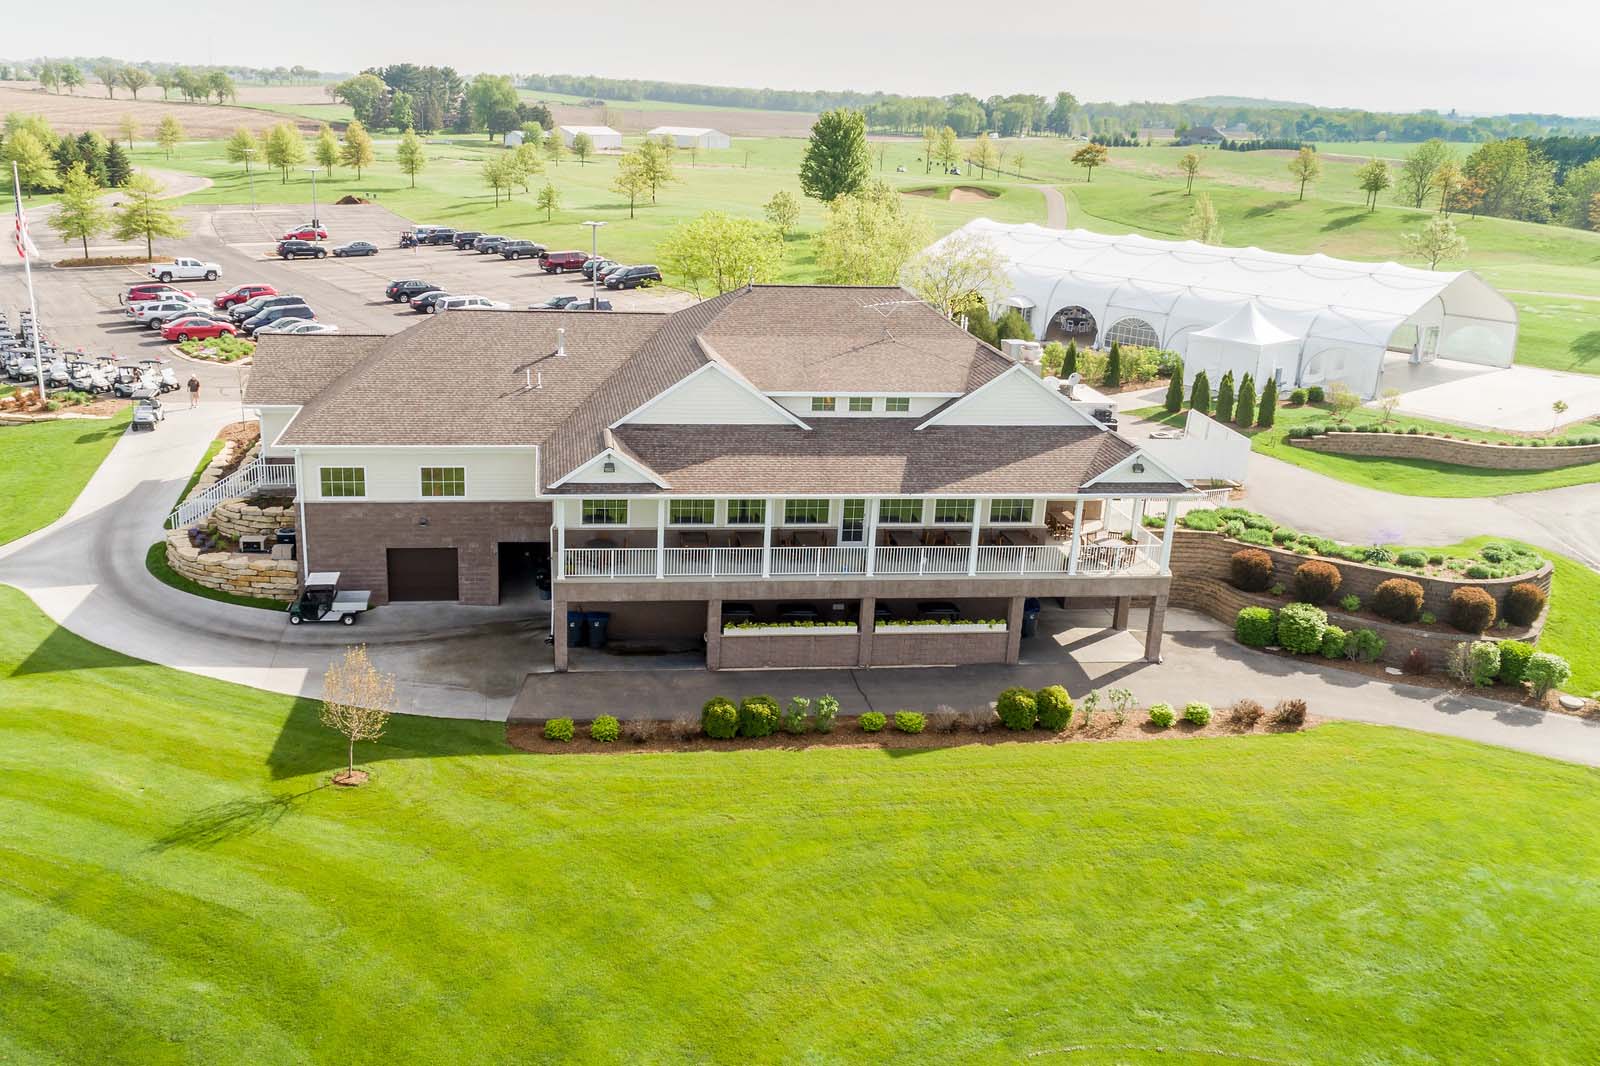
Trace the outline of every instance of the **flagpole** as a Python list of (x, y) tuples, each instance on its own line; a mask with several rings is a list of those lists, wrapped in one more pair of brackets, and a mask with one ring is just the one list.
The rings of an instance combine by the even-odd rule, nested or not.
[(14, 160), (13, 167), (15, 209), (17, 217), (17, 240), (18, 250), (24, 261), (31, 320), (31, 329), (36, 368), (40, 409), (43, 410), (47, 398), (45, 380), (45, 372), (40, 349), (40, 325), (31, 273), (31, 258), (28, 252), (28, 245), (32, 242), (25, 238), (25, 224), (21, 198), (18, 165)]

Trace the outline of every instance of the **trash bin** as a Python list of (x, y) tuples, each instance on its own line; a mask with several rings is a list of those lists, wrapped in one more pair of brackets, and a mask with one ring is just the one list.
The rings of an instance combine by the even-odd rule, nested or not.
[(587, 634), (584, 611), (569, 610), (567, 614), (567, 638), (568, 648), (587, 646)]
[(607, 633), (610, 616), (609, 612), (590, 612), (585, 615), (589, 646), (597, 649), (604, 648), (607, 642)]
[(1030, 597), (1025, 599), (1022, 618), (1021, 638), (1030, 638), (1036, 635), (1039, 614), (1041, 609), (1040, 599)]

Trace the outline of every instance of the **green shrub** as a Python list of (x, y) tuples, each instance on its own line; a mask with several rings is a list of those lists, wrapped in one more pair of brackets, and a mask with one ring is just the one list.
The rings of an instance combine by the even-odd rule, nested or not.
[(1235, 395), (1235, 384), (1232, 370), (1225, 372), (1218, 387), (1216, 402), (1215, 420), (1225, 423), (1233, 421), (1233, 415)]
[(1194, 377), (1191, 388), (1189, 404), (1191, 408), (1204, 414), (1210, 414), (1212, 399), (1208, 376), (1205, 371), (1201, 369)]
[(1375, 631), (1368, 629), (1358, 629), (1347, 635), (1345, 650), (1346, 657), (1352, 660), (1369, 663), (1378, 661), (1386, 647), (1386, 641)]
[(1017, 731), (1032, 729), (1038, 719), (1037, 699), (1033, 691), (1019, 687), (1012, 687), (1003, 691), (998, 698), (996, 708), (999, 717), (1006, 728)]
[(1311, 560), (1299, 565), (1294, 572), (1294, 584), (1297, 599), (1309, 604), (1322, 604), (1328, 602), (1337, 592), (1342, 582), (1342, 574), (1333, 564), (1317, 560)]
[(816, 703), (814, 728), (820, 733), (832, 733), (840, 708), (837, 699), (825, 693)]
[(575, 735), (575, 727), (571, 718), (557, 718), (549, 720), (545, 723), (543, 734), (545, 739), (564, 743), (572, 741)]
[(1302, 388), (1296, 388), (1291, 391), (1289, 399), (1290, 404), (1296, 406), (1304, 405), (1307, 401), (1307, 391)]
[(1199, 726), (1205, 726), (1210, 722), (1213, 713), (1210, 705), (1203, 702), (1189, 702), (1185, 707), (1183, 714), (1184, 720)]
[(1432, 625), (1436, 623), (1437, 619), (1435, 615), (1431, 612), (1425, 610), (1421, 612), (1418, 620), (1421, 625)]
[(1173, 725), (1176, 720), (1176, 716), (1173, 707), (1166, 703), (1156, 703), (1149, 709), (1148, 716), (1150, 722), (1159, 728), (1166, 729)]
[(1496, 613), (1495, 599), (1484, 589), (1470, 586), (1453, 590), (1449, 601), (1448, 616), (1451, 624), (1460, 631), (1470, 633), (1482, 633), (1494, 624)]
[(1280, 597), (1284, 595), (1286, 588), (1280, 581), (1272, 584), (1268, 590), (1269, 594), (1275, 597)]
[(1239, 541), (1249, 544), (1263, 546), (1270, 546), (1273, 542), (1271, 533), (1267, 530), (1252, 528), (1245, 528), (1238, 536)]
[(893, 717), (893, 723), (896, 730), (908, 734), (918, 734), (923, 732), (926, 726), (926, 719), (923, 714), (907, 710), (896, 711)]
[(1344, 611), (1352, 613), (1357, 612), (1361, 609), (1362, 605), (1360, 598), (1353, 594), (1347, 594), (1339, 600), (1339, 605)]
[(1235, 587), (1245, 591), (1256, 592), (1264, 590), (1270, 585), (1273, 568), (1272, 556), (1258, 548), (1247, 548), (1234, 553), (1230, 560), (1230, 581)]
[(739, 735), (749, 738), (758, 738), (772, 735), (778, 727), (781, 711), (777, 701), (770, 696), (759, 695), (748, 697), (741, 701), (738, 714), (738, 727)]
[(873, 733), (881, 732), (885, 727), (887, 721), (883, 712), (869, 711), (862, 714), (859, 718), (859, 725), (864, 732)]
[(731, 739), (738, 734), (739, 714), (737, 706), (729, 699), (718, 696), (711, 699), (703, 706), (701, 722), (703, 732), (708, 736), (715, 739)]
[(1427, 553), (1413, 549), (1400, 552), (1395, 559), (1401, 565), (1416, 568), (1420, 568), (1426, 565), (1428, 558)]
[(1258, 408), (1256, 423), (1257, 427), (1264, 429), (1270, 428), (1274, 425), (1278, 397), (1276, 381), (1272, 378), (1268, 378), (1262, 390)]
[(1529, 626), (1535, 622), (1545, 607), (1547, 596), (1542, 587), (1530, 582), (1521, 582), (1511, 587), (1506, 594), (1503, 605), (1503, 615), (1510, 624), (1521, 626)]
[(1498, 680), (1507, 685), (1520, 685), (1524, 679), (1527, 665), (1535, 653), (1535, 647), (1525, 642), (1513, 640), (1500, 641), (1500, 662)]
[(1408, 624), (1416, 621), (1421, 612), (1424, 599), (1424, 591), (1421, 585), (1415, 581), (1404, 578), (1391, 578), (1380, 583), (1374, 591), (1371, 608), (1382, 617), (1398, 623)]
[(1428, 556), (1428, 560), (1429, 565), (1438, 566), (1443, 565), (1445, 561), (1445, 556), (1441, 553), (1433, 553)]
[(1276, 632), (1276, 621), (1273, 611), (1265, 607), (1253, 606), (1241, 609), (1236, 619), (1236, 638), (1242, 644), (1252, 647), (1267, 647), (1273, 643)]
[(1492, 542), (1482, 546), (1478, 553), (1481, 558), (1492, 563), (1499, 563), (1507, 560), (1516, 553), (1515, 549), (1509, 545), (1498, 542)]
[(1199, 531), (1213, 532), (1220, 528), (1222, 522), (1213, 509), (1202, 509), (1189, 512), (1180, 517), (1179, 522), (1183, 527)]
[(1053, 685), (1040, 689), (1035, 695), (1039, 727), (1057, 733), (1068, 726), (1074, 711), (1074, 704), (1066, 689), (1060, 685)]
[(1471, 579), (1482, 580), (1491, 578), (1493, 574), (1492, 568), (1481, 564), (1473, 564), (1466, 569), (1465, 576)]
[(804, 734), (807, 730), (811, 699), (795, 695), (780, 715), (779, 727), (783, 732), (793, 735)]
[(1323, 387), (1319, 385), (1314, 385), (1307, 389), (1307, 398), (1309, 403), (1314, 404), (1319, 404), (1324, 402), (1325, 398), (1325, 391)]
[(1320, 651), (1327, 624), (1326, 612), (1310, 603), (1290, 603), (1278, 612), (1277, 627), (1277, 642), (1286, 650), (1299, 654), (1308, 654)]
[(1324, 629), (1320, 651), (1321, 656), (1328, 659), (1341, 659), (1345, 657), (1348, 636), (1347, 632), (1338, 626), (1330, 624)]
[(1475, 687), (1487, 687), (1492, 684), (1498, 675), (1501, 663), (1500, 649), (1496, 642), (1488, 640), (1482, 640), (1471, 643), (1468, 653), (1468, 669), (1471, 682)]
[(1558, 688), (1569, 680), (1571, 673), (1570, 665), (1565, 659), (1552, 653), (1536, 652), (1528, 659), (1523, 671), (1523, 683), (1533, 695), (1541, 699), (1552, 689)]

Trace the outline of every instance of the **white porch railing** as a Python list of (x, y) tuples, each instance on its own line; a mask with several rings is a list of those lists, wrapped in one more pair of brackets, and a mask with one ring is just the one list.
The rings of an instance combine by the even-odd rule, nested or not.
[(256, 459), (215, 484), (208, 489), (180, 503), (169, 516), (168, 523), (171, 528), (180, 529), (190, 526), (208, 517), (219, 503), (226, 499), (249, 496), (262, 489), (296, 489), (295, 469), (292, 463), (268, 463), (261, 459)]

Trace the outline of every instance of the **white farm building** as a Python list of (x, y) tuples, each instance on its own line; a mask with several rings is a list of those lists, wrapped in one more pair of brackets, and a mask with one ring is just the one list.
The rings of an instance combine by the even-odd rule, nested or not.
[(1006, 260), (1010, 292), (994, 294), (994, 304), (1020, 308), (1038, 338), (1109, 347), (1112, 342), (1170, 349), (1183, 353), (1186, 384), (1203, 368), (1213, 383), (1226, 371), (1276, 377), (1281, 388), (1342, 382), (1367, 400), (1382, 394), (1386, 356), (1421, 364), (1436, 359), (1500, 368), (1512, 366), (1519, 326), (1516, 306), (1471, 271), (1429, 271), (1388, 262), (1376, 263), (1154, 239), (1136, 235), (1118, 236), (978, 219), (956, 232), (987, 236)]
[(622, 146), (622, 134), (608, 126), (562, 125), (558, 127), (564, 145), (570, 148), (579, 134), (587, 134), (596, 150), (620, 150)]
[(652, 139), (670, 138), (675, 146), (679, 148), (724, 149), (731, 147), (731, 140), (728, 135), (717, 130), (708, 128), (673, 126), (658, 126), (648, 131), (646, 135)]

